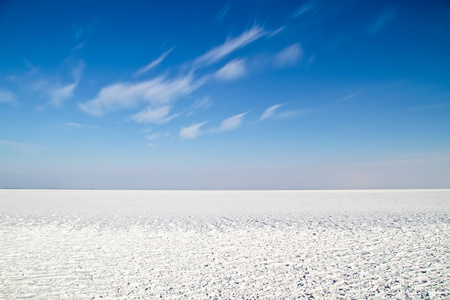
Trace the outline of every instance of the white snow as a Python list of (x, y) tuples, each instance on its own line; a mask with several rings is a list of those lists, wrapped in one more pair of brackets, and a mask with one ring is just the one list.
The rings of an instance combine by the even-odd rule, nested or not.
[(154, 299), (255, 299), (387, 299), (450, 299), (450, 190), (298, 191), (86, 191), (64, 190), (0, 190), (0, 299)]

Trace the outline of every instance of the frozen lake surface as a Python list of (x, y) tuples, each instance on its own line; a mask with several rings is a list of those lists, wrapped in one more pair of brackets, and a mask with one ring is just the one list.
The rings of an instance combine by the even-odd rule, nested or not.
[(450, 190), (378, 190), (356, 191), (87, 191), (65, 190), (0, 190), (0, 299), (257, 299), (450, 299)]

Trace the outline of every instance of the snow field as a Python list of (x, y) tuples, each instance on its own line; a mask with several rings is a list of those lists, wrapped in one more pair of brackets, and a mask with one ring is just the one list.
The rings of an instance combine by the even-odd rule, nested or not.
[[(450, 219), (448, 213), (449, 191), (436, 192), (421, 193), (429, 200), (422, 202), (417, 194), (415, 200), (400, 207), (383, 207), (369, 211), (364, 207), (340, 212), (337, 207), (352, 207), (350, 198), (364, 199), (368, 202), (387, 202), (376, 195), (369, 197), (365, 192), (339, 195), (342, 204), (321, 212), (301, 203), (310, 203), (312, 194), (297, 192), (298, 204), (270, 210), (248, 206), (240, 212), (227, 210), (223, 214), (217, 211), (188, 208), (183, 214), (183, 208), (173, 204), (173, 213), (161, 208), (151, 212), (156, 200), (150, 198), (141, 210), (128, 207), (126, 200), (114, 199), (114, 206), (123, 210), (107, 208), (87, 210), (68, 208), (63, 198), (58, 210), (47, 202), (50, 197), (42, 198), (36, 208), (24, 207), (23, 194), (0, 201), (0, 299), (257, 299), (446, 299), (450, 298)], [(408, 191), (395, 195), (387, 193), (393, 198), (408, 199)], [(436, 203), (431, 208), (429, 197), (434, 197)], [(86, 204), (81, 198), (80, 204), (83, 209)], [(244, 194), (240, 201), (249, 201)], [(427, 204), (423, 209), (416, 202)], [(275, 193), (269, 197), (283, 197)]]

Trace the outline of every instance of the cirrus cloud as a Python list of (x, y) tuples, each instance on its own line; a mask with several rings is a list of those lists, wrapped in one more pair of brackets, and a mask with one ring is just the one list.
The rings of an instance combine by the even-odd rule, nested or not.
[(27, 152), (36, 151), (42, 149), (42, 147), (37, 145), (27, 144), (13, 141), (5, 140), (0, 140), (0, 146), (3, 146), (9, 148), (10, 150), (23, 152)]
[(182, 127), (179, 133), (179, 137), (182, 139), (192, 139), (196, 138), (202, 134), (201, 127), (207, 123), (205, 120), (204, 122), (192, 125), (193, 126), (183, 127)]
[(210, 65), (224, 58), (233, 52), (255, 41), (260, 38), (266, 34), (261, 27), (255, 26), (248, 30), (243, 32), (242, 34), (235, 38), (228, 38), (225, 43), (214, 48), (207, 52), (193, 61), (195, 66)]
[(101, 89), (96, 98), (84, 103), (79, 103), (79, 107), (86, 113), (96, 116), (100, 116), (106, 113), (126, 108), (132, 108), (136, 106), (141, 102), (145, 102), (155, 106), (166, 105), (176, 100), (180, 97), (188, 94), (192, 92), (202, 85), (203, 81), (199, 80), (195, 81), (192, 75), (188, 75), (174, 79), (166, 79), (163, 75), (153, 79), (137, 83), (119, 83), (108, 86)]
[(263, 120), (272, 117), (275, 113), (276, 110), (280, 107), (284, 105), (285, 104), (276, 104), (266, 109), (263, 113), (260, 118), (260, 120)]
[(76, 129), (96, 129), (99, 127), (95, 126), (89, 125), (73, 122), (65, 122), (65, 125), (68, 127)]
[(294, 117), (308, 113), (308, 111), (306, 110), (291, 110), (283, 111), (279, 112), (278, 109), (279, 108), (285, 105), (286, 104), (276, 104), (266, 109), (261, 116), (259, 120), (261, 121), (267, 119), (285, 119), (289, 118)]
[(215, 75), (216, 78), (221, 81), (229, 81), (237, 79), (244, 76), (246, 73), (246, 64), (244, 59), (237, 59), (228, 63), (216, 72)]
[(244, 117), (248, 112), (245, 112), (228, 118), (222, 121), (218, 129), (216, 130), (221, 131), (228, 131), (233, 130), (238, 128), (242, 125)]
[(4, 89), (0, 89), (0, 103), (15, 103), (17, 99), (17, 96), (13, 93), (9, 91)]
[(146, 109), (132, 116), (131, 117), (132, 120), (138, 123), (144, 123), (163, 124), (168, 122), (174, 118), (178, 116), (178, 114), (168, 116), (169, 113), (171, 108), (170, 106), (160, 106), (162, 107), (155, 108), (149, 107)]
[(277, 67), (286, 67), (293, 66), (299, 62), (302, 58), (303, 54), (303, 51), (300, 44), (299, 43), (295, 43), (285, 48), (278, 53), (275, 57), (274, 61), (274, 65)]
[(172, 52), (175, 47), (172, 47), (172, 48), (160, 55), (157, 59), (153, 61), (149, 64), (141, 68), (137, 71), (136, 71), (134, 75), (135, 77), (141, 75), (145, 74), (147, 72), (151, 69), (155, 68), (157, 66)]

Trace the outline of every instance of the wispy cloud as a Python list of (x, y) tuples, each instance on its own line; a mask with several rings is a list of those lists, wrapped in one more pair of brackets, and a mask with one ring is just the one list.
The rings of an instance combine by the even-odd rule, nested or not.
[(360, 92), (357, 92), (350, 94), (336, 101), (335, 103), (340, 103), (348, 101), (354, 98), (358, 95), (359, 95)]
[(66, 85), (62, 85), (58, 82), (54, 83), (49, 82), (49, 80), (43, 79), (35, 83), (35, 89), (47, 94), (50, 99), (49, 104), (57, 107), (61, 106), (69, 99), (73, 97), (74, 91), (78, 85), (81, 78), (82, 74), (85, 64), (82, 60), (79, 60), (76, 66), (71, 71), (74, 82)]
[(81, 42), (79, 43), (72, 48), (72, 52), (77, 52), (79, 50), (83, 49), (86, 44), (86, 42)]
[(225, 16), (228, 12), (231, 6), (231, 4), (230, 3), (226, 3), (220, 10), (217, 14), (215, 19), (219, 22), (222, 21)]
[(72, 28), (73, 40), (77, 41), (81, 39), (82, 39), (85, 34), (85, 29), (84, 31), (83, 27), (78, 24), (73, 24)]
[(153, 147), (155, 145), (154, 142), (155, 141), (161, 138), (162, 137), (167, 136), (170, 134), (167, 132), (163, 133), (159, 132), (155, 132), (146, 136), (149, 141), (151, 141), (151, 143), (148, 143), (148, 147)]
[(295, 44), (289, 46), (280, 51), (275, 57), (274, 61), (274, 65), (277, 67), (284, 67), (293, 66), (299, 62), (302, 58), (303, 54), (303, 51), (300, 44), (299, 43), (295, 43)]
[(157, 59), (153, 61), (149, 64), (141, 68), (137, 71), (135, 72), (134, 77), (139, 76), (146, 73), (147, 72), (151, 69), (157, 66), (173, 51), (175, 47), (172, 47), (172, 48), (165, 52), (160, 55)]
[(188, 116), (193, 115), (196, 111), (201, 110), (205, 110), (211, 107), (212, 106), (212, 102), (209, 97), (204, 97), (204, 98), (197, 100), (186, 110), (188, 111), (187, 114)]
[(276, 104), (266, 109), (263, 113), (260, 118), (260, 120), (263, 120), (272, 117), (275, 113), (276, 110), (280, 107), (284, 105), (285, 104)]
[(306, 114), (308, 112), (305, 110), (291, 110), (281, 111), (281, 113), (278, 109), (286, 104), (276, 104), (266, 109), (261, 116), (259, 120), (261, 121), (267, 119), (285, 119), (295, 117), (297, 116)]
[(15, 82), (26, 92), (35, 93), (38, 99), (42, 99), (45, 100), (45, 104), (38, 107), (40, 109), (44, 109), (50, 106), (57, 107), (61, 107), (66, 102), (74, 96), (74, 93), (81, 79), (85, 65), (84, 61), (80, 59), (75, 61), (69, 57), (62, 63), (66, 66), (72, 66), (68, 75), (73, 79), (68, 83), (62, 81), (60, 76), (47, 76), (42, 74), (39, 67), (34, 66), (25, 60), (25, 64), (29, 69), (29, 71), (22, 75), (16, 77)]
[(295, 11), (294, 16), (294, 17), (298, 17), (312, 10), (316, 9), (319, 5), (319, 1), (315, 0), (310, 0), (306, 2)]
[(243, 32), (242, 34), (235, 38), (228, 38), (225, 43), (212, 49), (203, 55), (194, 60), (194, 66), (208, 65), (212, 64), (224, 58), (233, 52), (255, 41), (265, 35), (266, 33), (264, 32), (262, 27), (255, 26), (248, 30)]
[(24, 59), (24, 64), (28, 69), (27, 75), (33, 75), (39, 72), (39, 67), (32, 64), (26, 59)]
[(98, 127), (90, 125), (83, 124), (74, 122), (66, 122), (65, 125), (71, 128), (78, 129), (97, 129)]
[(304, 115), (308, 113), (310, 111), (306, 110), (288, 110), (286, 111), (278, 112), (272, 116), (273, 118), (278, 119), (287, 119), (296, 117)]
[[(190, 94), (204, 84), (210, 76), (195, 80), (192, 72), (188, 74), (174, 79), (162, 75), (153, 79), (136, 83), (128, 82), (122, 82), (103, 87), (95, 98), (89, 101), (78, 104), (81, 110), (91, 115), (100, 116), (106, 113), (116, 111), (122, 109), (128, 109), (136, 107), (139, 103), (149, 103), (152, 108), (134, 115), (132, 119), (138, 122), (144, 122), (144, 120), (149, 120), (154, 121), (154, 107), (158, 107), (170, 104), (177, 100), (180, 97)], [(212, 49), (192, 62), (195, 66), (208, 65), (216, 62), (224, 58), (231, 53), (251, 43), (264, 35), (263, 28), (255, 26), (237, 37), (227, 39), (225, 43)], [(217, 79), (222, 80), (229, 80), (237, 78), (241, 76), (245, 73), (245, 60), (234, 60), (226, 65), (216, 73)], [(155, 61), (143, 68), (137, 71), (135, 75), (139, 75), (144, 73), (161, 62), (174, 48), (164, 53)], [(69, 97), (75, 86), (66, 86), (64, 90), (58, 91), (55, 101), (61, 98)], [(168, 108), (158, 108), (158, 112), (161, 113)]]
[(201, 127), (207, 123), (206, 121), (201, 123), (196, 124), (188, 127), (182, 127), (178, 136), (182, 139), (191, 139), (196, 138), (203, 134), (207, 133), (209, 134), (228, 131), (234, 130), (242, 126), (244, 117), (248, 112), (245, 112), (228, 118), (223, 120), (219, 126), (220, 127), (215, 127), (208, 129), (205, 132), (201, 131)]
[(0, 103), (8, 103), (13, 104), (11, 103), (16, 103), (17, 99), (17, 96), (13, 93), (7, 90), (3, 89), (0, 88)]
[(82, 26), (75, 24), (72, 27), (73, 40), (76, 44), (75, 45), (71, 50), (72, 54), (74, 54), (78, 51), (84, 48), (88, 43), (88, 39), (90, 34), (92, 30), (92, 25)]
[(246, 64), (244, 59), (237, 59), (228, 63), (216, 72), (215, 75), (216, 78), (221, 81), (229, 81), (237, 79), (243, 77), (246, 73)]
[[(246, 64), (244, 59), (237, 59), (230, 62), (216, 72), (200, 78), (194, 78), (194, 70), (199, 67), (210, 65), (223, 59), (233, 52), (253, 42), (266, 34), (261, 27), (255, 26), (234, 38), (228, 38), (223, 44), (216, 47), (190, 62), (194, 67), (190, 73), (176, 78), (172, 78), (164, 75), (148, 80), (139, 82), (120, 82), (103, 87), (92, 100), (78, 104), (79, 108), (86, 113), (96, 116), (101, 116), (107, 113), (125, 109), (135, 109), (146, 103), (147, 108), (133, 115), (129, 118), (138, 123), (144, 123), (163, 124), (178, 116), (179, 114), (170, 115), (170, 111), (176, 101), (180, 98), (190, 94), (213, 78), (224, 81), (236, 79), (246, 74)], [(192, 136), (198, 136), (203, 122), (183, 129), (180, 133), (180, 137), (185, 138)], [(141, 75), (162, 62), (173, 48), (164, 53), (156, 60), (136, 72), (135, 76)], [(208, 100), (194, 103), (187, 111), (186, 115), (191, 115), (195, 110), (208, 108), (212, 103)], [(76, 86), (66, 86), (64, 90), (58, 91), (57, 95), (61, 98), (68, 98)], [(232, 126), (224, 124), (224, 129)]]
[(157, 108), (148, 107), (148, 108), (132, 116), (131, 117), (132, 120), (138, 123), (144, 123), (163, 124), (168, 122), (174, 118), (178, 116), (178, 114), (170, 115), (171, 116), (168, 115), (170, 111), (171, 107), (171, 106), (167, 105), (166, 106), (162, 106)]
[(75, 83), (69, 84), (62, 87), (53, 88), (49, 89), (48, 94), (49, 92), (50, 98), (50, 103), (55, 106), (61, 106), (65, 101), (73, 96), (73, 92), (76, 87), (78, 83), (76, 81)]
[(170, 134), (168, 133), (155, 132), (155, 133), (150, 134), (146, 136), (149, 141), (151, 141), (151, 143), (148, 143), (148, 147), (153, 147), (154, 145), (154, 141), (159, 139), (164, 136), (168, 136)]
[[(95, 116), (101, 116), (107, 113), (125, 109), (140, 109), (130, 116), (129, 120), (139, 123), (163, 124), (181, 115), (191, 115), (197, 110), (206, 109), (212, 105), (208, 97), (198, 100), (179, 114), (170, 114), (176, 101), (191, 94), (210, 80), (229, 81), (239, 79), (248, 73), (247, 59), (233, 59), (215, 72), (208, 69), (207, 74), (200, 78), (194, 75), (196, 69), (214, 64), (224, 59), (232, 53), (269, 34), (261, 27), (255, 26), (233, 38), (229, 38), (222, 44), (213, 48), (200, 57), (190, 61), (188, 65), (192, 67), (191, 72), (178, 77), (174, 77), (167, 75), (161, 75), (151, 79), (137, 82), (127, 81), (104, 86), (93, 99), (82, 103), (78, 103), (80, 110)], [(242, 126), (244, 118), (247, 112), (223, 120), (219, 126), (206, 131), (201, 131), (206, 122), (204, 122), (181, 128), (179, 134), (180, 139), (193, 139), (205, 133), (220, 132), (233, 130)], [(300, 44), (296, 43), (287, 47), (278, 53), (274, 59), (274, 65), (281, 67), (293, 65), (301, 59), (302, 51)], [(171, 48), (155, 60), (137, 71), (134, 76), (141, 75), (160, 64), (174, 48)], [(298, 111), (276, 112), (276, 117), (280, 118), (298, 114)], [(76, 86), (68, 87), (60, 92), (63, 98), (71, 94)], [(156, 139), (160, 136), (153, 133), (151, 137)], [(277, 107), (272, 107), (273, 112), (270, 117), (274, 117), (274, 112)], [(180, 66), (179, 71), (187, 70)], [(268, 115), (260, 119), (268, 118)], [(283, 28), (276, 31), (280, 32)]]
[(392, 8), (387, 8), (379, 15), (377, 19), (372, 25), (370, 29), (370, 33), (373, 34), (377, 33), (386, 28), (391, 24), (397, 12), (396, 9)]
[(247, 112), (236, 115), (235, 115), (222, 121), (220, 125), (217, 130), (220, 131), (228, 131), (233, 130), (238, 128), (242, 125), (244, 117), (248, 112)]
[(7, 140), (0, 140), (0, 146), (3, 146), (8, 148), (14, 151), (26, 152), (30, 152), (42, 149), (42, 147), (40, 146), (28, 144), (21, 143)]
[(153, 133), (149, 135), (147, 135), (147, 139), (151, 140), (152, 141), (157, 139), (161, 137), (163, 135), (159, 132), (155, 132), (157, 133)]
[(176, 100), (180, 97), (191, 93), (205, 82), (201, 80), (194, 81), (192, 74), (174, 79), (168, 79), (162, 76), (149, 80), (137, 83), (132, 83), (128, 82), (115, 84), (102, 88), (96, 98), (84, 103), (79, 103), (79, 107), (85, 112), (92, 115), (100, 116), (106, 113), (126, 108), (132, 108), (142, 102), (148, 103), (154, 106), (166, 105)]
[(269, 38), (271, 38), (277, 35), (282, 32), (282, 31), (286, 29), (286, 27), (284, 26), (281, 27), (273, 31), (266, 36)]
[(80, 80), (84, 69), (86, 65), (85, 64), (83, 60), (79, 60), (75, 67), (72, 70), (72, 75), (76, 83), (77, 81), (77, 84)]
[(179, 133), (179, 137), (182, 139), (192, 139), (196, 138), (202, 134), (201, 127), (207, 123), (206, 121), (201, 123), (200, 123), (187, 127), (182, 127)]

